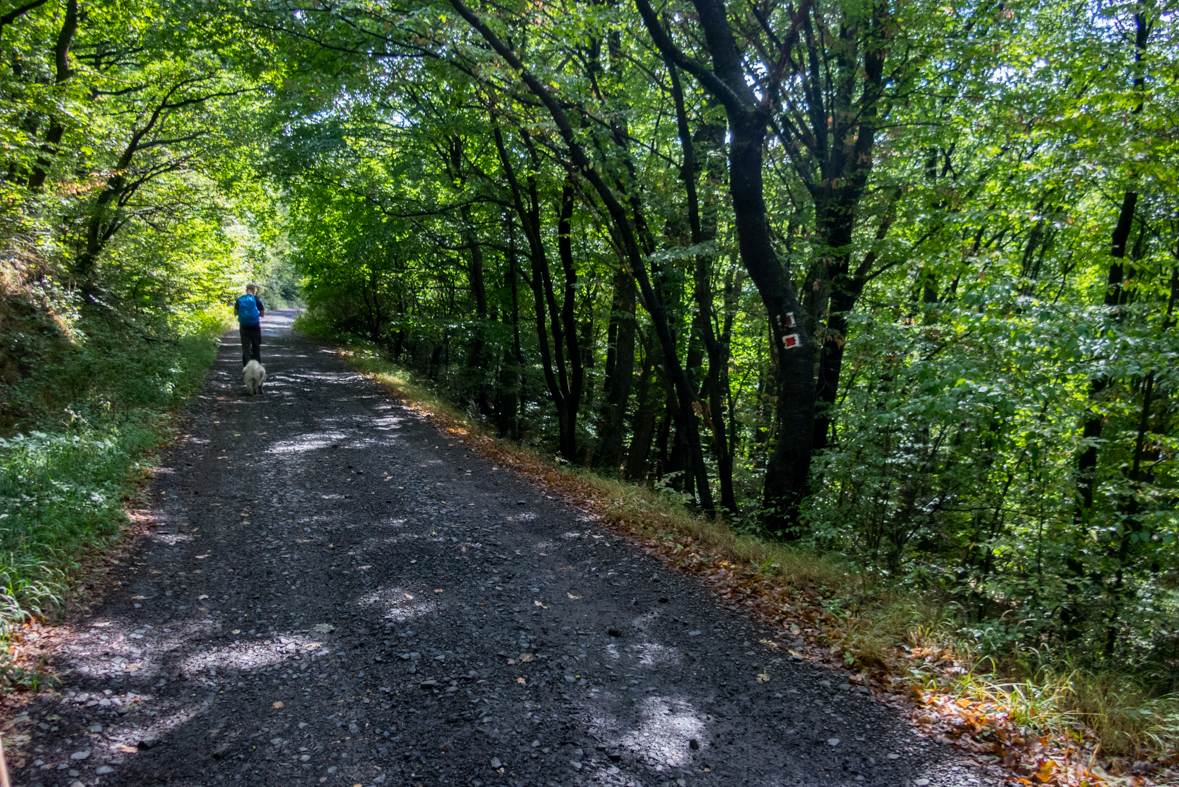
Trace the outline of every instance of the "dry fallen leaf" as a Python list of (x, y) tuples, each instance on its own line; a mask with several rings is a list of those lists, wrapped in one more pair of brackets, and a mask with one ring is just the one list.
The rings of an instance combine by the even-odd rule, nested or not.
[(534, 605), (541, 608), (546, 609), (550, 608), (549, 607), (545, 605), (540, 601), (538, 600), (534, 600)]
[(523, 685), (527, 684), (525, 678), (521, 677), (516, 679), (517, 684)]
[(572, 594), (567, 592), (567, 595), (570, 599), (579, 600), (583, 597), (581, 596), (576, 596)]
[(756, 678), (758, 683), (765, 683), (769, 681), (770, 677), (768, 673), (763, 673), (757, 674)]
[(444, 591), (441, 589), (434, 589), (433, 593), (441, 593)]
[(535, 656), (531, 653), (522, 653), (519, 658), (520, 663), (526, 663), (531, 661)]
[(119, 745), (116, 747), (119, 752), (126, 753), (137, 753), (138, 749), (135, 747), (124, 745)]
[(273, 704), (273, 708), (277, 709), (281, 709), (284, 705), (285, 704), (281, 701), (275, 701)]

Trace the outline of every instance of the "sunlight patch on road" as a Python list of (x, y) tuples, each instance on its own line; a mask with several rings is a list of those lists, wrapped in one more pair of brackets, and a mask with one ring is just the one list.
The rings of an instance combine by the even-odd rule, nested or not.
[(171, 545), (182, 542), (190, 542), (194, 540), (190, 534), (155, 531), (150, 536), (151, 540)]
[(629, 647), (637, 658), (639, 665), (649, 667), (669, 665), (679, 665), (681, 661), (680, 652), (676, 649), (655, 643), (641, 643)]
[(275, 664), (299, 655), (318, 650), (321, 644), (306, 637), (298, 635), (283, 635), (279, 637), (260, 641), (243, 642), (212, 649), (185, 659), (180, 665), (185, 674), (196, 675), (214, 670), (248, 670)]
[(642, 720), (638, 728), (621, 737), (619, 743), (656, 764), (673, 767), (685, 765), (690, 761), (690, 740), (704, 741), (705, 724), (690, 703), (666, 697), (649, 697), (641, 702)]
[[(72, 659), (72, 670), (78, 674), (100, 679), (114, 675), (124, 675), (138, 681), (150, 680), (158, 677), (172, 652), (181, 648), (192, 636), (206, 636), (212, 629), (211, 621), (193, 622), (186, 625), (162, 627), (158, 626), (135, 627), (126, 622), (96, 621), (90, 624), (91, 631), (84, 635), (86, 644), (78, 659)], [(158, 598), (151, 601), (158, 603)]]
[(433, 601), (425, 599), (420, 592), (403, 588), (383, 588), (361, 597), (358, 602), (359, 607), (382, 607), (384, 619), (403, 622), (437, 610), (439, 605)]
[(266, 451), (270, 454), (277, 454), (298, 453), (326, 448), (345, 438), (344, 432), (331, 431), (305, 434), (288, 440), (278, 441)]
[(387, 415), (375, 418), (371, 422), (371, 428), (382, 430), (388, 430), (399, 429), (401, 424), (410, 419), (400, 416)]

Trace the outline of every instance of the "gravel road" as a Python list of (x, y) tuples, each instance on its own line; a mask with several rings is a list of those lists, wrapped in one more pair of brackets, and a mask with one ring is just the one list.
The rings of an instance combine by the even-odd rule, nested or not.
[(245, 396), (236, 337), (227, 337), (204, 394), (194, 403), (186, 435), (166, 456), (150, 492), (155, 525), (114, 573), (121, 584), (68, 629), (49, 659), (64, 683), (24, 708), (10, 761), (17, 785), (562, 785), (975, 785), (995, 782), (967, 765), (958, 751), (916, 735), (900, 713), (857, 691), (841, 673), (795, 661), (746, 615), (726, 609), (698, 581), (676, 574), (568, 506), (478, 456), (346, 366), (332, 351), (289, 330), (295, 313), (279, 311), (264, 320), (265, 393)]

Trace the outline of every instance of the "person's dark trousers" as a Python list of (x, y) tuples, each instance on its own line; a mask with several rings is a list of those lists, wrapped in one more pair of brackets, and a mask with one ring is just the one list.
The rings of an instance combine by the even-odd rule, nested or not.
[(260, 347), (262, 334), (260, 324), (249, 326), (239, 325), (242, 348), (242, 363), (243, 367), (247, 365), (250, 360), (256, 360), (261, 363)]

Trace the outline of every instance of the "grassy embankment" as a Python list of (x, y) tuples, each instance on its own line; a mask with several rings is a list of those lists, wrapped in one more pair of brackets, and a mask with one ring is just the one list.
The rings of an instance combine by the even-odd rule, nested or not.
[[(1179, 696), (1160, 696), (1131, 675), (1108, 671), (1093, 674), (1037, 653), (984, 657), (963, 633), (953, 605), (935, 595), (889, 587), (838, 559), (732, 531), (724, 522), (706, 520), (647, 487), (602, 477), (581, 468), (563, 466), (527, 447), (494, 438), (477, 420), (448, 402), (445, 394), (400, 366), (382, 359), (376, 349), (352, 338), (345, 353), (352, 364), (485, 455), (531, 477), (639, 541), (666, 562), (712, 583), (725, 601), (749, 608), (782, 629), (787, 638), (803, 638), (808, 645), (793, 655), (842, 665), (851, 671), (853, 681), (912, 700), (911, 714), (926, 730), (956, 739), (980, 758), (1056, 784), (1089, 784), (1144, 757), (1166, 766), (1179, 744)], [(321, 338), (343, 340), (320, 330)]]
[[(131, 328), (86, 320), (48, 332), (45, 324), (21, 326), (37, 359), (16, 382), (3, 388), (0, 428), (0, 639), (6, 646), (15, 626), (31, 617), (47, 616), (59, 609), (85, 564), (117, 541), (129, 519), (125, 503), (149, 472), (152, 453), (170, 440), (174, 413), (201, 385), (216, 355), (216, 335), (224, 329), (224, 314), (209, 313), (183, 337), (151, 338)], [(34, 680), (36, 676), (10, 664), (8, 647), (0, 668), (7, 683)]]

